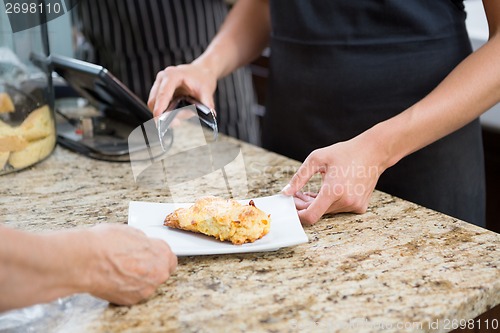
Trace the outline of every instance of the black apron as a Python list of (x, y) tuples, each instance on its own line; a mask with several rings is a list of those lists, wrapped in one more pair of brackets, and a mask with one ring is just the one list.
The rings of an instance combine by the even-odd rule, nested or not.
[[(312, 150), (350, 139), (378, 123), (396, 115), (421, 99), (440, 83), (455, 66), (472, 52), (465, 26), (465, 14), (462, 1), (444, 0), (269, 0), (272, 21), (270, 74), (267, 110), (263, 122), (263, 147), (303, 161)], [(475, 120), (463, 128), (407, 157), (385, 172), (378, 182), (377, 189), (484, 227), (485, 203), (484, 163), (479, 120)]]

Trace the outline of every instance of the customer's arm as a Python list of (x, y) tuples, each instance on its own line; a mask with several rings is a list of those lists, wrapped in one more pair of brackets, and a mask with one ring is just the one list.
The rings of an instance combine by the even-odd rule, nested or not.
[(210, 107), (214, 106), (213, 97), (218, 79), (227, 75), (239, 67), (248, 63), (257, 57), (267, 45), (270, 33), (269, 8), (268, 0), (239, 0), (229, 13), (219, 32), (203, 54), (189, 65), (171, 66), (158, 73), (156, 80), (151, 90), (147, 106), (153, 111), (154, 116), (160, 115), (167, 107), (173, 96), (182, 95), (191, 95)]
[(122, 225), (104, 224), (89, 229), (61, 231), (42, 233), (29, 233), (0, 226), (0, 311), (46, 302), (75, 293), (86, 292), (118, 304), (134, 304), (152, 295), (157, 286), (165, 281), (175, 269), (178, 260), (164, 241), (147, 238), (141, 231)]
[(427, 96), (400, 114), (375, 126), (351, 140), (314, 151), (305, 161), (284, 192), (291, 195), (299, 191), (314, 174), (319, 172), (323, 174), (323, 184), (318, 194), (298, 194), (296, 201), (301, 220), (308, 224), (315, 223), (324, 213), (351, 212), (365, 212), (370, 196), (381, 173), (404, 157), (464, 126), (500, 101), (500, 0), (483, 0), (489, 24), (490, 38), (486, 44), (463, 61)]

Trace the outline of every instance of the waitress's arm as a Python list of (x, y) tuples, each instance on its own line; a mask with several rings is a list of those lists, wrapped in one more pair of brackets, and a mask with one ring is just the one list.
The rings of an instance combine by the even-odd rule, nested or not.
[(462, 127), (476, 118), (500, 101), (500, 0), (484, 0), (483, 4), (487, 15), (490, 34), (488, 42), (482, 47), (468, 57), (451, 72), (430, 94), (401, 114), (393, 118), (379, 124), (370, 130), (368, 134), (382, 138), (382, 150), (387, 158), (384, 164), (388, 167), (393, 165), (409, 154), (445, 136)]
[[(404, 157), (457, 130), (473, 120), (500, 101), (500, 0), (482, 0), (487, 16), (490, 35), (487, 43), (460, 63), (430, 94), (400, 114), (386, 121), (380, 123), (351, 140), (317, 150), (310, 154), (283, 192), (289, 195), (295, 194), (296, 205), (302, 222), (308, 224), (315, 223), (324, 213), (351, 212), (361, 213), (366, 211), (369, 199), (382, 172), (395, 164)], [(314, 174), (319, 172), (323, 174), (323, 182), (319, 193), (302, 193), (298, 192)]]
[(189, 65), (170, 66), (158, 73), (149, 95), (148, 104), (154, 116), (160, 115), (167, 107), (174, 95), (185, 94), (198, 98), (202, 102), (212, 108), (214, 107), (213, 97), (216, 87), (217, 80), (229, 74), (237, 68), (246, 64), (258, 57), (268, 44), (270, 31), (269, 10), (268, 0), (239, 0), (229, 13), (224, 23), (217, 34), (203, 54)]
[(229, 13), (218, 33), (203, 54), (192, 63), (210, 68), (217, 78), (222, 78), (238, 68), (247, 64), (257, 58), (268, 44), (270, 32), (270, 25), (269, 0), (238, 0)]

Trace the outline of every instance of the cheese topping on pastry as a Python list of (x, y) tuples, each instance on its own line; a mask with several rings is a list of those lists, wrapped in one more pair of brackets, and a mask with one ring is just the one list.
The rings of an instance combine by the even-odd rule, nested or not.
[(254, 241), (261, 238), (269, 232), (271, 219), (269, 215), (257, 208), (251, 199), (248, 205), (243, 205), (236, 201), (231, 199), (224, 199), (210, 196), (198, 199), (191, 207), (177, 209), (166, 217), (164, 225), (170, 227), (196, 232), (215, 237), (221, 241), (230, 241), (234, 244), (238, 245)]

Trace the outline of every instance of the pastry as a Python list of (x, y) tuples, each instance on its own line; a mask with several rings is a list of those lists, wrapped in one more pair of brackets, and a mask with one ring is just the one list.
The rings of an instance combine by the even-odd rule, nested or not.
[(231, 199), (224, 199), (211, 196), (198, 199), (191, 207), (177, 209), (165, 218), (164, 225), (170, 227), (196, 232), (215, 237), (221, 241), (230, 241), (234, 244), (240, 245), (241, 244), (254, 241), (261, 238), (269, 232), (271, 220), (269, 215), (257, 208), (252, 200), (247, 205), (243, 205), (236, 201)]

